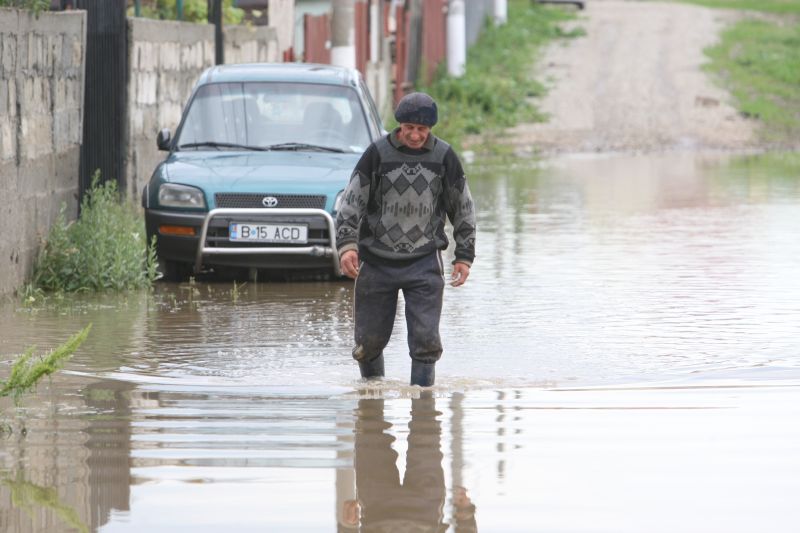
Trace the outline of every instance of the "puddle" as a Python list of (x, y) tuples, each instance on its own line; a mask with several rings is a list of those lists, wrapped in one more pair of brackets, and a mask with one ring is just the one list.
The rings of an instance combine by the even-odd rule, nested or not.
[(154, 291), (123, 295), (75, 296), (27, 307), (13, 301), (0, 305), (0, 361), (30, 346), (52, 347), (91, 322), (91, 336), (64, 370), (16, 408), (7, 398), (0, 403), (12, 432), (0, 441), (0, 520), (4, 531), (441, 531), (791, 531), (800, 513), (787, 496), (800, 490), (800, 430), (795, 429), (800, 397), (800, 243), (800, 159), (793, 155), (667, 154), (656, 156), (567, 157), (538, 164), (523, 162), (502, 167), (475, 167), (470, 176), (479, 216), (477, 261), (466, 287), (446, 290), (442, 332), (445, 351), (430, 398), (407, 384), (410, 367), (401, 308), (386, 356), (386, 380), (362, 384), (350, 355), (353, 325), (350, 282), (159, 284)]

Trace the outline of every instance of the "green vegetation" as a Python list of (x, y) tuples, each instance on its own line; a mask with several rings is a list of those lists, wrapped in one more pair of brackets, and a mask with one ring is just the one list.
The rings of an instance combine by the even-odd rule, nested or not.
[(18, 357), (12, 366), (10, 374), (6, 381), (0, 381), (0, 397), (13, 395), (16, 400), (24, 393), (31, 391), (42, 378), (51, 374), (60, 369), (87, 337), (91, 328), (91, 324), (71, 337), (62, 345), (45, 355), (34, 358), (35, 347), (31, 347)]
[(50, 6), (50, 0), (0, 0), (0, 8), (5, 7), (24, 9), (28, 9), (38, 15), (41, 11), (48, 10)]
[(464, 134), (492, 133), (520, 122), (543, 121), (544, 117), (531, 101), (531, 97), (540, 96), (544, 93), (544, 86), (532, 78), (532, 66), (539, 48), (549, 40), (582, 35), (582, 31), (565, 33), (558, 24), (575, 17), (570, 11), (533, 4), (528, 0), (509, 0), (508, 5), (508, 23), (498, 27), (488, 23), (479, 39), (469, 50), (465, 75), (459, 79), (448, 76), (443, 68), (431, 83), (418, 83), (418, 89), (427, 92), (436, 99), (439, 107), (440, 122), (435, 128), (435, 133), (459, 149)]
[[(177, 0), (142, 0), (141, 16), (147, 18), (170, 20), (178, 20)], [(206, 23), (208, 19), (208, 5), (207, 0), (183, 0), (183, 7), (182, 20), (187, 22)], [(241, 9), (234, 7), (234, 0), (223, 0), (223, 24), (241, 24), (246, 13)], [(132, 4), (128, 8), (128, 16), (134, 16), (135, 10)]]
[(764, 141), (781, 145), (796, 145), (800, 130), (800, 0), (681, 0), (680, 1), (709, 7), (739, 9), (745, 12), (756, 11), (775, 16), (747, 17), (724, 31), (718, 44), (706, 50), (711, 62), (708, 68), (735, 97), (739, 111), (744, 115), (761, 121)]
[(76, 222), (66, 223), (63, 211), (51, 229), (45, 244), (35, 266), (32, 282), (21, 294), (32, 298), (37, 290), (51, 291), (122, 290), (149, 287), (157, 277), (157, 263), (154, 242), (148, 245), (143, 220), (135, 205), (121, 200), (114, 180), (99, 183), (99, 172), (93, 179), (91, 188), (87, 191), (81, 204), (81, 215)]
[(749, 188), (766, 184), (774, 189), (778, 188), (782, 190), (790, 189), (795, 193), (800, 192), (800, 152), (767, 152), (740, 156), (731, 161), (727, 167), (721, 168), (720, 175), (723, 183), (728, 183), (733, 179), (740, 179), (747, 182)]
[(800, 2), (797, 0), (679, 0), (685, 3), (689, 3), (701, 5), (714, 8), (726, 8), (742, 10), (749, 10), (773, 13), (792, 14), (790, 13), (800, 14)]
[(15, 479), (8, 477), (2, 477), (2, 484), (8, 487), (11, 493), (11, 503), (14, 507), (22, 509), (31, 517), (39, 516), (39, 508), (52, 510), (70, 529), (83, 533), (89, 533), (89, 528), (80, 518), (76, 510), (62, 502), (56, 489), (43, 487), (24, 480), (20, 472)]
[(780, 25), (758, 20), (743, 20), (722, 33), (720, 43), (705, 51), (712, 61), (709, 67), (731, 91), (736, 99), (738, 108), (744, 115), (758, 119), (764, 124), (763, 135), (766, 141), (791, 144), (800, 138), (800, 24)]

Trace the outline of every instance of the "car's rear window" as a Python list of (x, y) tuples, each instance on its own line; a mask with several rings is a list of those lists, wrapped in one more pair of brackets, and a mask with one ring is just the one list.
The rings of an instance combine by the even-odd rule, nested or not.
[(201, 145), (205, 143), (216, 143), (263, 147), (285, 143), (309, 143), (354, 152), (362, 152), (370, 142), (366, 118), (356, 91), (348, 87), (315, 84), (246, 82), (209, 84), (200, 88), (192, 101), (179, 135), (178, 145)]

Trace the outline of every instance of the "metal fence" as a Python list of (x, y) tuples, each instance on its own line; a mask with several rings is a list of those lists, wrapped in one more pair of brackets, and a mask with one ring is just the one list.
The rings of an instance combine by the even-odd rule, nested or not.
[(75, 0), (75, 8), (87, 10), (87, 29), (84, 104), (83, 139), (80, 162), (80, 195), (90, 186), (93, 174), (99, 169), (103, 180), (114, 179), (120, 181), (124, 176), (124, 162), (126, 142), (126, 122), (128, 71), (126, 5), (125, 0)]
[(331, 60), (330, 48), (328, 44), (330, 40), (330, 18), (328, 14), (316, 16), (309, 14), (304, 14), (304, 61), (314, 63), (329, 64)]

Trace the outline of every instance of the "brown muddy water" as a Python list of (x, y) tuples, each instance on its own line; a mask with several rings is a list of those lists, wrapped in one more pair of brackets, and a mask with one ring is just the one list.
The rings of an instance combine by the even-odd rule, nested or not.
[(8, 361), (27, 346), (52, 347), (91, 321), (92, 335), (64, 370), (16, 406), (5, 399), (0, 405), (10, 430), (0, 440), (0, 530), (10, 532), (104, 531), (270, 531), (281, 532), (370, 531), (657, 532), (794, 532), (800, 519), (800, 291), (800, 158), (796, 155), (669, 154), (656, 156), (566, 157), (542, 163), (523, 162), (473, 168), (470, 179), (479, 214), (478, 258), (467, 286), (446, 290), (442, 332), (446, 351), (431, 395), (406, 385), (410, 368), (401, 313), (387, 354), (387, 379), (377, 384), (362, 384), (350, 356), (352, 325), (350, 282), (159, 284), (152, 293), (69, 297), (26, 306), (8, 300), (0, 308), (0, 375), (7, 375)]

